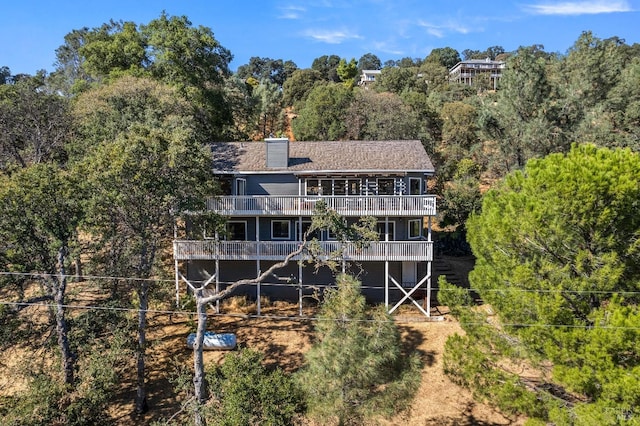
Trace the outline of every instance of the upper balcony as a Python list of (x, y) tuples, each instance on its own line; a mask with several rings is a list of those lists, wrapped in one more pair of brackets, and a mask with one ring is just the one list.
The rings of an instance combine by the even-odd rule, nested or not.
[(436, 216), (436, 197), (432, 195), (374, 195), (344, 196), (221, 196), (207, 200), (207, 209), (226, 216), (311, 216), (314, 212), (315, 204), (322, 199), (327, 204), (329, 208), (344, 216)]

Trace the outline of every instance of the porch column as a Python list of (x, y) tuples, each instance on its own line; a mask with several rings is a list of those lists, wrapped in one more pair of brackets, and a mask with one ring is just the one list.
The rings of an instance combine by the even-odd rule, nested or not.
[(388, 313), (389, 303), (389, 264), (388, 260), (385, 260), (385, 306)]
[(174, 264), (175, 282), (176, 308), (180, 309), (179, 308), (180, 304), (179, 295), (179, 266), (177, 256), (177, 244), (175, 240), (174, 239), (173, 246)]
[(298, 262), (298, 282), (299, 304), (299, 316), (303, 316), (303, 267), (302, 260), (301, 258)]
[[(430, 317), (431, 295), (431, 286), (432, 270), (432, 266), (433, 248), (431, 252), (431, 257), (428, 258), (427, 265), (427, 280), (426, 284), (427, 286), (426, 301), (426, 305), (425, 309), (428, 317)], [(427, 242), (432, 244), (432, 217), (428, 215), (428, 223)]]
[[(389, 264), (388, 260), (385, 260), (385, 305), (387, 312), (389, 305)], [(385, 215), (385, 242), (389, 242), (389, 217)], [(385, 259), (388, 259), (388, 256), (385, 256)]]
[(176, 302), (176, 308), (180, 309), (179, 308), (179, 303), (180, 305), (179, 298), (179, 266), (177, 258), (177, 242), (176, 244), (177, 236), (177, 225), (174, 219), (174, 233), (173, 250), (174, 264), (175, 280)]
[[(303, 315), (303, 278), (303, 260), (301, 255), (298, 261), (298, 285), (299, 307), (299, 316)], [(297, 239), (300, 243), (303, 239), (303, 225), (302, 218), (301, 209), (299, 208), (300, 213), (298, 219), (298, 227), (297, 231), (298, 237)], [(300, 194), (298, 201), (300, 207), (301, 205), (301, 189), (299, 189), (299, 196)], [(301, 182), (301, 180), (298, 181)]]
[[(256, 277), (259, 277), (261, 273), (261, 262), (260, 257), (261, 253), (260, 246), (259, 241), (260, 243), (260, 236), (259, 217), (257, 216), (255, 217), (256, 239)], [(261, 291), (260, 282), (257, 282), (257, 301), (256, 299), (257, 307), (257, 315), (259, 316), (261, 313), (261, 303), (260, 299), (261, 295)]]
[[(220, 250), (219, 243), (219, 236), (216, 230), (215, 237), (215, 269), (214, 274), (215, 272), (215, 290), (217, 295), (220, 291), (220, 277), (219, 254)], [(218, 299), (215, 306), (216, 314), (220, 314), (220, 300)]]

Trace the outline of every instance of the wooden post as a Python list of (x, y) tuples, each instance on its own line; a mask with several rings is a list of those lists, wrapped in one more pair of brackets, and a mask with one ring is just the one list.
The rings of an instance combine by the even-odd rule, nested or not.
[[(261, 262), (260, 255), (261, 257), (260, 243), (259, 245), (260, 239), (260, 235), (259, 218), (257, 215), (255, 219), (256, 227), (256, 257), (257, 277), (261, 276)], [(261, 300), (260, 302), (261, 294), (261, 289), (260, 280), (257, 283), (257, 316), (261, 315)]]
[[(431, 295), (431, 289), (432, 267), (433, 247), (432, 245), (431, 256), (427, 262), (427, 280), (426, 284), (427, 288), (426, 299), (426, 305), (425, 309), (428, 317), (430, 317)], [(432, 244), (432, 217), (428, 215), (428, 225), (427, 242)]]

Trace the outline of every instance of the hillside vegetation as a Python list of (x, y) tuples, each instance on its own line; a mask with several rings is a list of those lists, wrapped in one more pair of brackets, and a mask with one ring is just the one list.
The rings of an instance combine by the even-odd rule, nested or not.
[[(438, 298), (460, 322), (400, 326), (369, 310), (340, 312), (380, 326), (375, 332), (358, 328), (341, 330), (351, 337), (375, 336), (383, 352), (370, 348), (370, 364), (398, 372), (404, 382), (374, 369), (361, 369), (371, 381), (357, 392), (345, 385), (333, 412), (342, 423), (437, 424), (521, 422), (567, 424), (635, 424), (640, 417), (639, 368), (640, 225), (637, 214), (640, 192), (640, 48), (616, 37), (601, 40), (586, 30), (564, 54), (546, 52), (541, 45), (524, 46), (511, 53), (496, 45), (481, 51), (436, 48), (426, 57), (384, 61), (367, 52), (358, 60), (325, 54), (305, 70), (288, 60), (255, 57), (234, 72), (228, 68), (233, 54), (216, 40), (212, 30), (164, 13), (147, 24), (112, 21), (95, 28), (72, 29), (56, 52), (56, 70), (16, 76), (6, 67), (0, 68), (0, 341), (5, 371), (0, 411), (3, 424), (97, 424), (186, 421), (215, 422), (222, 408), (240, 415), (249, 397), (227, 383), (243, 370), (258, 371), (255, 393), (262, 395), (251, 423), (273, 418), (273, 424), (303, 422), (315, 415), (315, 422), (336, 421), (321, 404), (337, 394), (314, 394), (296, 381), (300, 371), (310, 371), (324, 329), (296, 322), (246, 322), (234, 330), (248, 346), (271, 356), (245, 352), (218, 360), (222, 369), (208, 372), (209, 381), (229, 390), (225, 395), (209, 393), (206, 401), (194, 401), (189, 356), (179, 342), (194, 325), (188, 314), (181, 325), (159, 324), (173, 297), (173, 262), (169, 255), (174, 232), (185, 233), (183, 212), (203, 211), (205, 197), (221, 191), (210, 167), (209, 141), (259, 140), (270, 135), (289, 135), (296, 140), (416, 139), (422, 141), (438, 170), (429, 188), (439, 196), (438, 227), (458, 238), (457, 251), (478, 258), (470, 279), (472, 291), (440, 281)], [(496, 90), (486, 76), (477, 77), (472, 86), (448, 82), (448, 69), (464, 58), (505, 60), (506, 65)], [(381, 69), (378, 79), (367, 87), (356, 84), (362, 69)], [(356, 339), (332, 357), (353, 362), (354, 347), (370, 342)], [(390, 410), (386, 404), (395, 394), (414, 402), (403, 412)], [(219, 227), (224, 218), (203, 215), (189, 220)], [(267, 339), (284, 324), (292, 329), (271, 342)], [(420, 384), (405, 371), (422, 371)], [(273, 400), (259, 393), (271, 390), (282, 399)], [(439, 402), (422, 413), (425, 399)], [(221, 327), (232, 327), (228, 321), (216, 319)], [(492, 413), (484, 403), (500, 407)]]

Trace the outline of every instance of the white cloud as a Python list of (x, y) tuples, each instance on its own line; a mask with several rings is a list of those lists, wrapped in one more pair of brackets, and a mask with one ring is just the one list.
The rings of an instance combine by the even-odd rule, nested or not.
[(283, 19), (296, 20), (301, 18), (303, 13), (306, 12), (306, 8), (299, 6), (286, 6), (286, 7), (280, 7), (281, 13), (278, 17), (279, 19)]
[(400, 56), (405, 54), (404, 50), (398, 48), (392, 44), (387, 42), (381, 41), (379, 42), (374, 42), (373, 45), (374, 49), (378, 51), (397, 56)]
[(572, 1), (555, 3), (533, 4), (525, 6), (525, 9), (534, 14), (543, 15), (572, 15), (595, 14), (599, 14), (621, 12), (629, 12), (633, 10), (628, 1), (596, 0), (590, 0), (586, 1)]
[(303, 34), (307, 37), (314, 39), (314, 40), (330, 44), (339, 44), (346, 40), (357, 39), (362, 39), (363, 37), (348, 30), (331, 30), (311, 29), (307, 29)]
[[(421, 27), (425, 28), (428, 34), (438, 38), (443, 38), (448, 33), (456, 33), (467, 34), (471, 32), (471, 29), (464, 25), (458, 22), (451, 21), (447, 21), (442, 23), (437, 24), (429, 22), (423, 21), (419, 21), (418, 24)], [(480, 28), (476, 28), (477, 30), (481, 30)]]

